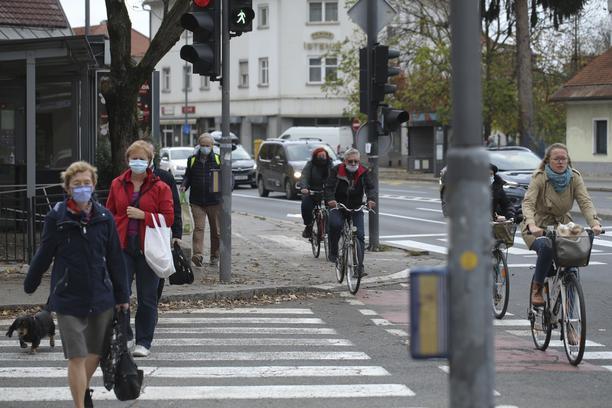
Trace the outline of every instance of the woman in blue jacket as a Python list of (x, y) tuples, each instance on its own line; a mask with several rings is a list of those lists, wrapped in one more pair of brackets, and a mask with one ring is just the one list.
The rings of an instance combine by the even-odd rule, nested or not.
[(128, 277), (113, 216), (109, 211), (91, 198), (97, 181), (96, 169), (88, 163), (80, 161), (72, 164), (62, 174), (63, 185), (68, 198), (56, 204), (46, 217), (40, 245), (32, 261), (24, 283), (25, 292), (29, 294), (34, 292), (40, 284), (42, 277), (53, 261), (49, 302), (49, 309), (56, 312), (62, 341), (64, 355), (68, 360), (68, 380), (75, 407), (92, 407), (90, 380), (107, 346), (110, 338), (114, 308), (128, 310), (129, 303)]

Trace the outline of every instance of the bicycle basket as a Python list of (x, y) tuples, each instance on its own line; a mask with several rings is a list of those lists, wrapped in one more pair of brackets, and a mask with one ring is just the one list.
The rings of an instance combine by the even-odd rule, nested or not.
[(585, 231), (580, 234), (573, 236), (556, 236), (554, 242), (554, 256), (556, 265), (562, 267), (580, 267), (587, 266), (589, 262), (592, 245), (592, 237)]
[(504, 243), (508, 247), (513, 246), (515, 234), (517, 226), (514, 222), (508, 222), (506, 223), (493, 223), (493, 233), (495, 240)]

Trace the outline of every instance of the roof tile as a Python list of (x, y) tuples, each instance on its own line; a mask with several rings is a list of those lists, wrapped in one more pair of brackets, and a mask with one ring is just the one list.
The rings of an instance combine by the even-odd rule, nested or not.
[(549, 100), (553, 101), (581, 100), (598, 99), (612, 99), (612, 47), (597, 57), (587, 65), (561, 87)]
[(2, 0), (0, 3), (0, 25), (33, 27), (66, 28), (70, 26), (59, 0)]

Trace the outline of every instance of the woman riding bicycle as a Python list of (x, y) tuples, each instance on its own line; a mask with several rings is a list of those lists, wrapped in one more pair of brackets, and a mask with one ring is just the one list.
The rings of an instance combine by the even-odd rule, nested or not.
[(307, 162), (302, 171), (300, 182), (302, 197), (301, 212), (305, 228), (301, 236), (308, 239), (312, 234), (313, 214), (313, 209), (316, 202), (320, 202), (322, 195), (310, 196), (310, 190), (317, 191), (322, 191), (325, 183), (333, 166), (333, 163), (324, 147), (318, 147), (313, 150), (311, 160)]
[(490, 179), (492, 194), (492, 219), (495, 221), (502, 221), (514, 218), (514, 210), (505, 192), (503, 187), (505, 183), (503, 179), (497, 174), (498, 170), (497, 166), (490, 164)]
[(595, 235), (599, 235), (602, 229), (593, 204), (579, 172), (571, 167), (571, 162), (567, 147), (560, 143), (555, 143), (549, 146), (539, 167), (533, 174), (532, 178), (522, 204), (523, 220), (521, 227), (523, 238), (529, 249), (536, 251), (537, 257), (534, 277), (531, 289), (531, 303), (536, 306), (545, 304), (542, 294), (542, 288), (544, 280), (552, 266), (553, 254), (552, 241), (544, 235), (544, 229), (550, 225), (566, 224), (572, 220), (569, 212), (575, 199), (588, 224), (592, 229)]
[[(324, 198), (329, 207), (334, 208), (340, 203), (351, 209), (358, 209), (362, 205), (364, 194), (366, 195), (368, 208), (372, 209), (376, 204), (373, 198), (375, 194), (375, 186), (371, 178), (370, 171), (364, 166), (360, 164), (360, 154), (357, 149), (351, 148), (344, 153), (344, 162), (336, 166), (331, 170), (330, 175), (325, 185), (325, 194)], [(344, 217), (352, 217), (353, 224), (357, 230), (357, 236), (361, 244), (361, 254), (359, 254), (360, 268), (363, 258), (363, 250), (365, 246), (364, 233), (364, 217), (363, 212), (330, 211), (329, 220), (329, 245), (330, 251), (329, 260), (335, 263), (338, 253), (338, 243), (344, 222)]]

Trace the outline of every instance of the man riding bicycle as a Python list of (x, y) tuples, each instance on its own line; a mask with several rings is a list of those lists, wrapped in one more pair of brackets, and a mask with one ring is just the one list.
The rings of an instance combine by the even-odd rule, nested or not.
[(305, 228), (302, 234), (303, 238), (310, 238), (312, 232), (313, 216), (313, 210), (316, 201), (320, 201), (322, 195), (311, 196), (309, 191), (323, 191), (324, 184), (328, 177), (333, 166), (333, 163), (324, 147), (318, 147), (313, 150), (311, 160), (307, 162), (302, 171), (300, 182), (302, 197), (301, 212)]
[[(329, 207), (334, 208), (340, 203), (351, 209), (357, 209), (361, 207), (365, 193), (367, 199), (367, 205), (371, 210), (376, 205), (374, 198), (376, 194), (375, 186), (372, 180), (370, 170), (360, 163), (360, 154), (358, 150), (351, 148), (345, 152), (343, 162), (332, 169), (325, 185), (324, 199)], [(361, 244), (359, 258), (359, 271), (362, 271), (363, 251), (365, 247), (364, 232), (364, 214), (360, 211), (353, 212), (337, 211), (330, 211), (329, 220), (329, 243), (330, 253), (329, 260), (334, 263), (338, 255), (338, 244), (345, 217), (351, 216), (353, 224), (357, 229), (357, 237)]]
[(514, 218), (515, 214), (514, 210), (505, 192), (503, 187), (505, 183), (503, 179), (497, 174), (498, 170), (497, 166), (490, 164), (490, 178), (492, 197), (492, 219), (495, 221), (502, 221)]

